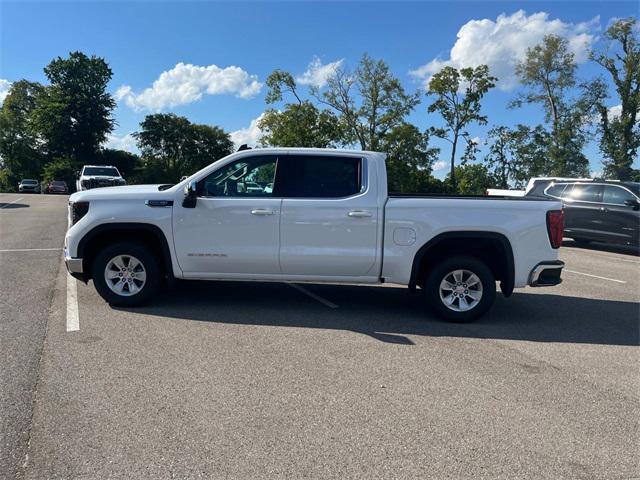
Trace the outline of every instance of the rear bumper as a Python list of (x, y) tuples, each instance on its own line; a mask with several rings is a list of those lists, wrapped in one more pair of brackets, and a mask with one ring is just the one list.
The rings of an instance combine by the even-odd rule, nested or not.
[(565, 265), (563, 261), (557, 260), (556, 261), (542, 262), (536, 265), (532, 270), (529, 276), (528, 284), (533, 287), (552, 286), (560, 284), (562, 282), (561, 273)]

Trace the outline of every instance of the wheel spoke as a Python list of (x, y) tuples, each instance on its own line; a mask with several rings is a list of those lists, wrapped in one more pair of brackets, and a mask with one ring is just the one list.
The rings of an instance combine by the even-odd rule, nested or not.
[(449, 282), (445, 279), (442, 283), (440, 288), (444, 290), (449, 290), (451, 291), (455, 289), (455, 285)]
[(459, 304), (460, 310), (465, 311), (469, 309), (470, 307), (464, 296), (460, 296), (459, 299)]
[(112, 287), (117, 293), (122, 293), (125, 284), (123, 280), (121, 278), (121, 280), (115, 283)]
[(465, 295), (471, 298), (475, 301), (478, 301), (481, 297), (482, 293), (480, 291), (474, 290), (468, 290), (468, 293)]
[(463, 276), (463, 271), (461, 270), (457, 270), (451, 273), (456, 283), (457, 282), (462, 282)]
[(120, 278), (119, 277), (119, 273), (121, 272), (115, 270), (109, 269), (108, 271), (107, 269), (106, 275), (107, 279), (111, 280)]
[(146, 280), (146, 272), (143, 270), (134, 273), (134, 279), (137, 280), (141, 281), (143, 284)]
[(129, 257), (129, 258), (128, 269), (129, 267), (132, 271), (141, 264), (140, 263), (135, 257), (134, 257)]
[(448, 305), (452, 305), (454, 302), (456, 298), (453, 294), (452, 292), (451, 294), (443, 298), (444, 302)]
[(472, 275), (467, 279), (467, 286), (471, 287), (480, 283), (480, 279), (474, 274), (470, 274)]
[(111, 262), (114, 265), (119, 269), (121, 270), (125, 268), (125, 264), (123, 256), (118, 256), (114, 258), (113, 258)]

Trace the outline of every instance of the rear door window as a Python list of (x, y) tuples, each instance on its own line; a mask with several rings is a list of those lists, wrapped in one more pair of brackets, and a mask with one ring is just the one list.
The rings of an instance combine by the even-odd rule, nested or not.
[(283, 197), (294, 198), (342, 198), (351, 196), (360, 192), (362, 186), (361, 179), (362, 159), (354, 157), (344, 157), (325, 155), (292, 155), (281, 158), (286, 161), (286, 170), (281, 191)]
[(604, 203), (620, 205), (624, 205), (625, 200), (635, 200), (635, 196), (630, 192), (623, 188), (615, 186), (608, 185), (604, 187), (603, 202)]
[(553, 184), (545, 190), (545, 194), (552, 197), (557, 198), (561, 198), (563, 193), (567, 186), (567, 184)]
[(568, 198), (575, 201), (592, 202), (602, 202), (602, 196), (603, 186), (595, 184), (576, 184), (568, 197)]

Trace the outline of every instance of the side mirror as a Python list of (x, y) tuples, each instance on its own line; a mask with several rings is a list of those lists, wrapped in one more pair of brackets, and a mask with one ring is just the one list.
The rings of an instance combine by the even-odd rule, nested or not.
[(184, 188), (184, 199), (182, 205), (185, 208), (195, 208), (197, 201), (197, 182), (191, 180)]
[(626, 206), (630, 206), (634, 209), (632, 210), (639, 210), (640, 208), (640, 204), (637, 200), (633, 199), (627, 199), (629, 200), (625, 200), (624, 203)]

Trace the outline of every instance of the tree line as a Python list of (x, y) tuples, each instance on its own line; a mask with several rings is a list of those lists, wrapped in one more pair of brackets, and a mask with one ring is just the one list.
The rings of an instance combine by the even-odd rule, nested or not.
[[(589, 162), (583, 151), (587, 143), (596, 138), (603, 158), (604, 177), (625, 180), (640, 180), (640, 170), (632, 168), (640, 146), (640, 43), (636, 18), (615, 20), (605, 32), (603, 49), (590, 52), (590, 60), (601, 67), (602, 75), (591, 79), (578, 79), (576, 61), (566, 39), (550, 34), (527, 52), (525, 58), (515, 66), (521, 88), (508, 107), (539, 106), (545, 114), (543, 124), (491, 125), (484, 143), (487, 153), (481, 157), (481, 144), (468, 133), (471, 126), (490, 124), (482, 109), (483, 100), (498, 82), (486, 65), (457, 69), (447, 65), (431, 77), (425, 92), (408, 93), (386, 63), (364, 54), (354, 71), (342, 66), (335, 70), (324, 87), (300, 87), (291, 73), (276, 69), (267, 78), (266, 110), (259, 123), (262, 146), (335, 148), (348, 147), (387, 152), (390, 190), (399, 192), (482, 193), (489, 187), (505, 188), (521, 186), (532, 176), (589, 177)], [(171, 183), (234, 151), (229, 134), (219, 127), (195, 124), (175, 114), (147, 114), (134, 136), (141, 154), (103, 147), (116, 125), (113, 115), (115, 100), (106, 90), (113, 73), (104, 59), (73, 51), (68, 58), (56, 58), (44, 68), (49, 85), (23, 80), (13, 83), (0, 111), (0, 189), (13, 190), (20, 178), (64, 179), (72, 186), (76, 170), (90, 163), (115, 165), (134, 183)], [(423, 131), (408, 121), (409, 115), (419, 106), (426, 95), (426, 111), (438, 118), (437, 124)], [(432, 176), (434, 162), (446, 156), (450, 171), (443, 181)], [(608, 90), (604, 75), (611, 79), (619, 105), (614, 111), (606, 107)], [(446, 151), (432, 145), (433, 138), (443, 139), (448, 146)]]

